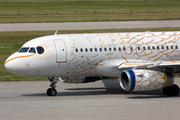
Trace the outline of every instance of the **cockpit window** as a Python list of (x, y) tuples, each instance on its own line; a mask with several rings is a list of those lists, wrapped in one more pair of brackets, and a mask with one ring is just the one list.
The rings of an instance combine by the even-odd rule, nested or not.
[(36, 53), (35, 48), (33, 47), (31, 47), (29, 51), (31, 53)]
[(38, 47), (36, 47), (38, 54), (40, 54), (44, 53), (44, 48), (40, 46)]
[(19, 53), (26, 52), (29, 50), (29, 47), (22, 47), (19, 51)]

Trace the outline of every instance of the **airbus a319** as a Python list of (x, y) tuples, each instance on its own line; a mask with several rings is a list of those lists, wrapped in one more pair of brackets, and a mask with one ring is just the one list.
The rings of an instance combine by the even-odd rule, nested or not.
[(42, 77), (49, 78), (50, 82), (50, 87), (47, 91), (47, 96), (56, 96), (57, 92), (55, 88), (58, 80), (64, 83), (83, 83), (94, 82), (105, 78), (112, 77), (119, 78), (119, 82), (122, 89), (126, 91), (150, 91), (160, 89), (162, 89), (165, 95), (177, 96), (179, 93), (179, 87), (174, 84), (174, 79), (173, 74), (180, 74), (180, 32), (133, 32), (131, 33), (105, 33), (83, 34), (62, 34), (58, 35), (56, 34), (33, 39), (27, 42), (21, 47), (19, 51), (8, 57), (4, 64), (7, 70), (15, 74), (33, 77)]

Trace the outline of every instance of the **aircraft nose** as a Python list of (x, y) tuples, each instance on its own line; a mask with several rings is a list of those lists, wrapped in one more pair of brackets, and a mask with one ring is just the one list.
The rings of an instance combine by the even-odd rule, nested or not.
[(18, 72), (18, 59), (14, 59), (10, 57), (5, 61), (4, 65), (7, 70), (12, 73), (17, 74)]

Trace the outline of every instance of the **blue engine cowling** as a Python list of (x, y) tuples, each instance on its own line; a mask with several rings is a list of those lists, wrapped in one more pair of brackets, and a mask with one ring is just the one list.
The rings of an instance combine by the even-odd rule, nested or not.
[(174, 84), (174, 79), (172, 74), (169, 74), (158, 71), (142, 69), (134, 69), (130, 70), (126, 70), (122, 71), (122, 72), (119, 77), (120, 86), (121, 86), (123, 90), (128, 91), (147, 91), (160, 89), (168, 86), (172, 86), (173, 82)]

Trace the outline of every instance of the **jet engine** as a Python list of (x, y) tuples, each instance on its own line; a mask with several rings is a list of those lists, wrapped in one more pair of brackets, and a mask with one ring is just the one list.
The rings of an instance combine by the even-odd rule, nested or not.
[(77, 83), (75, 84), (80, 83), (85, 83), (94, 82), (102, 79), (99, 77), (62, 77), (58, 79), (60, 80), (60, 81), (64, 83)]
[(121, 86), (123, 90), (128, 91), (147, 91), (160, 89), (165, 87), (172, 86), (174, 82), (174, 79), (172, 74), (169, 74), (158, 71), (142, 69), (133, 69), (129, 70), (125, 70), (121, 73), (119, 78), (120, 86)]

